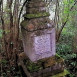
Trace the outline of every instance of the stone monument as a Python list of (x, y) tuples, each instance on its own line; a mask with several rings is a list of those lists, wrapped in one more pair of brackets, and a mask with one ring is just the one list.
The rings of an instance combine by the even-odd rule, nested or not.
[(47, 11), (46, 13), (46, 5), (43, 1), (39, 0), (38, 1), (36, 0), (32, 0), (28, 2), (26, 6), (26, 14), (24, 14), (24, 21), (22, 21), (21, 26), (23, 41), (24, 50), (26, 54), (29, 58), (31, 61), (36, 61), (40, 59), (50, 57), (55, 55), (55, 30), (53, 21), (50, 21), (49, 16), (50, 15)]
[[(46, 10), (46, 3), (44, 1), (40, 0), (36, 1), (38, 0), (29, 0), (26, 5), (26, 14), (22, 15), (24, 16), (24, 19), (21, 24), (22, 39), (23, 43), (24, 49), (25, 54), (28, 58), (25, 63), (26, 64), (26, 68), (23, 66), (24, 64), (23, 65), (21, 61), (21, 64), (24, 70), (26, 70), (27, 77), (49, 77), (56, 74), (60, 73), (64, 71), (64, 61), (60, 56), (56, 55), (56, 51), (55, 48), (56, 50), (55, 39), (55, 29), (54, 22), (52, 21), (50, 21), (49, 16), (50, 15)], [(61, 73), (65, 75), (66, 75), (65, 71), (64, 73)], [(63, 75), (59, 75), (62, 77), (63, 77)], [(54, 76), (57, 77), (59, 76)]]

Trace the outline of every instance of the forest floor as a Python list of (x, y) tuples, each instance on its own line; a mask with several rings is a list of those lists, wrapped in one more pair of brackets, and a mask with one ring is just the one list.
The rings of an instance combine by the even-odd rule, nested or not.
[(23, 77), (21, 76), (21, 72), (20, 72), (18, 67), (16, 70), (15, 66), (11, 65), (10, 65), (9, 61), (5, 58), (5, 55), (1, 54), (0, 55), (0, 77)]

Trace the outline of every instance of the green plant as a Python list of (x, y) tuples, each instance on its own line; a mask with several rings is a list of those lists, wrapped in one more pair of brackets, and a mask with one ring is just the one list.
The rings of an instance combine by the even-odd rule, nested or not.
[(3, 31), (4, 30), (0, 29), (0, 38), (2, 38), (2, 35)]

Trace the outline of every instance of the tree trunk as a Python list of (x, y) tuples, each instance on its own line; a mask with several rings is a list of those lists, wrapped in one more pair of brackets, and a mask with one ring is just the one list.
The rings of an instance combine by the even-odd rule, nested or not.
[(2, 19), (2, 29), (5, 31), (3, 32), (4, 44), (5, 50), (7, 59), (8, 59), (10, 66), (16, 65), (17, 58), (16, 60), (17, 57), (15, 56), (18, 54), (19, 48), (19, 41), (18, 43), (19, 39), (19, 30), (18, 17), (19, 1), (20, 0), (15, 0), (14, 7), (14, 15), (12, 12), (12, 8), (13, 0), (7, 0), (7, 4), (6, 9), (8, 9), (8, 11), (6, 11), (7, 16), (8, 14), (7, 22), (8, 20), (8, 24), (5, 20), (5, 25), (4, 23), (3, 16)]

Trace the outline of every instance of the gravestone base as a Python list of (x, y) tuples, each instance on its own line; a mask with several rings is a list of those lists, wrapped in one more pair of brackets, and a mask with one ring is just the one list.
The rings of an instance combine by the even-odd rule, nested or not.
[[(25, 55), (24, 53), (22, 53), (19, 55), (19, 65), (22, 67), (26, 75), (27, 75), (27, 77), (64, 77), (65, 75), (67, 75), (68, 72), (66, 72), (66, 70), (64, 69), (65, 67), (64, 67), (64, 60), (59, 55), (56, 54), (55, 56), (52, 57), (46, 58), (37, 61), (35, 64), (35, 63), (30, 60)], [(61, 76), (58, 76), (58, 75), (61, 75)], [(24, 56), (23, 55), (24, 55)], [(25, 56), (25, 57), (24, 56)]]

